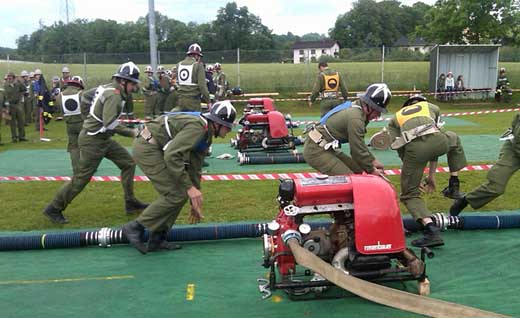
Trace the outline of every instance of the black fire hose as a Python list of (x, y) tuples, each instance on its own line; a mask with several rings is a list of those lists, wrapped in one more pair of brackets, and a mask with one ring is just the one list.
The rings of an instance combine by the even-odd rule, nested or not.
[[(92, 246), (97, 245), (103, 247), (107, 247), (113, 244), (125, 244), (129, 241), (123, 236), (120, 229), (113, 230), (109, 228), (103, 228), (99, 230), (25, 235), (27, 234), (0, 236), (0, 251), (66, 248)], [(193, 241), (259, 237), (267, 232), (267, 223), (242, 223), (240, 224), (220, 224), (201, 226), (182, 226), (173, 228), (168, 234), (167, 241)], [(476, 216), (464, 216), (452, 217), (437, 213), (431, 217), (443, 229), (475, 230), (480, 229), (499, 229), (520, 228), (520, 214), (507, 214)], [(418, 231), (418, 224), (411, 217), (405, 217), (402, 222), (407, 230)], [(330, 227), (331, 221), (314, 221), (309, 223), (313, 229)], [(148, 233), (146, 233), (145, 240), (147, 239)]]
[(240, 165), (249, 164), (271, 164), (294, 163), (304, 163), (305, 161), (303, 154), (299, 153), (294, 154), (292, 153), (268, 153), (259, 155), (255, 154), (243, 153), (239, 158)]

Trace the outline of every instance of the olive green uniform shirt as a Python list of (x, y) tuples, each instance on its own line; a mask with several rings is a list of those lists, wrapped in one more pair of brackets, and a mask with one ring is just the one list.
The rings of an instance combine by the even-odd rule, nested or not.
[(200, 189), (200, 182), (202, 165), (206, 152), (197, 151), (196, 147), (204, 138), (209, 146), (212, 142), (212, 134), (208, 124), (201, 117), (184, 114), (177, 114), (168, 118), (168, 124), (172, 137), (169, 136), (165, 127), (165, 116), (158, 117), (158, 119), (145, 124), (161, 148), (164, 149), (164, 159), (169, 171), (182, 190), (186, 192), (192, 185)]
[(324, 75), (332, 75), (336, 73), (338, 73), (339, 77), (339, 90), (342, 94), (344, 100), (347, 100), (347, 89), (344, 81), (341, 74), (340, 73), (335, 71), (328, 68), (326, 68), (326, 69), (319, 73), (315, 82), (313, 88), (310, 98), (311, 102), (314, 102), (321, 92), (323, 92), (325, 89)]
[[(97, 100), (98, 96), (94, 97), (93, 103), (96, 102), (91, 111), (84, 122), (83, 127), (89, 134), (112, 134), (116, 133), (128, 137), (132, 137), (134, 133), (133, 130), (120, 124), (115, 125), (120, 116), (124, 111), (126, 102), (131, 101), (131, 97), (123, 91), (119, 89), (119, 84), (115, 82), (102, 86), (107, 89), (99, 96), (99, 100)], [(98, 119), (96, 119), (91, 113), (93, 112)], [(109, 127), (115, 127), (112, 129)]]
[[(204, 102), (209, 103), (210, 99), (209, 92), (207, 87), (205, 75), (205, 71), (204, 67), (202, 63), (198, 62), (193, 58), (188, 55), (184, 60), (178, 63), (177, 68), (178, 72), (177, 76), (178, 92), (179, 98), (187, 98), (198, 99), (201, 95)], [(193, 65), (190, 83), (183, 83), (183, 80), (188, 78), (188, 74), (181, 71), (181, 65)]]

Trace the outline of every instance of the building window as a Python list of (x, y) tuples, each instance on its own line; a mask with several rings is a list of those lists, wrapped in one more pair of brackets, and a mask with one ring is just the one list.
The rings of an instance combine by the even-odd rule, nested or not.
[(326, 49), (322, 49), (322, 54), (326, 54)]
[(300, 55), (304, 55), (304, 50), (299, 50), (299, 53)]
[(316, 54), (316, 50), (315, 49), (311, 49), (311, 54), (314, 54), (312, 55)]
[(304, 63), (305, 61), (304, 57), (300, 57), (299, 60), (300, 63)]

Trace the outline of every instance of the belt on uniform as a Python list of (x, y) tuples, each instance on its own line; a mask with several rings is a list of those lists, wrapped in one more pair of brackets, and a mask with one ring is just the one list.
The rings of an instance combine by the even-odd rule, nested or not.
[(321, 92), (320, 95), (321, 98), (338, 98), (338, 92)]
[(331, 142), (328, 142), (321, 133), (314, 128), (312, 128), (308, 133), (308, 137), (313, 141), (320, 147), (326, 150), (330, 149), (330, 148), (334, 149), (338, 148), (339, 144), (339, 141), (335, 139)]
[(144, 127), (140, 132), (138, 136), (142, 138), (148, 143), (155, 145), (157, 144), (157, 142), (153, 137), (151, 133), (145, 125)]
[(434, 124), (425, 124), (403, 132), (401, 133), (401, 137), (397, 137), (395, 141), (392, 143), (391, 147), (394, 151), (398, 149), (409, 143), (415, 139), (422, 136), (435, 133), (440, 131), (438, 127)]

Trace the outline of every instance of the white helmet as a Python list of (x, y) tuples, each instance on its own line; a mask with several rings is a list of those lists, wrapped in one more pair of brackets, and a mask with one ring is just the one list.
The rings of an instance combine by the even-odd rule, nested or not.
[(193, 54), (197, 55), (202, 57), (203, 56), (202, 51), (202, 49), (200, 45), (196, 43), (194, 43), (190, 45), (187, 52), (186, 51), (186, 55)]
[(34, 72), (30, 72), (29, 75), (30, 78), (34, 78), (35, 73)]
[(73, 76), (71, 79), (67, 80), (65, 80), (66, 83), (71, 84), (75, 84), (79, 86), (83, 89), (84, 88), (84, 84), (83, 79), (79, 76)]
[(213, 72), (214, 68), (214, 66), (210, 64), (207, 64), (206, 67), (206, 71)]
[(70, 71), (68, 67), (66, 66), (65, 65), (62, 69), (62, 73), (70, 73)]
[(217, 62), (214, 64), (214, 69), (216, 70), (220, 70), (221, 68), (221, 64)]
[(153, 73), (153, 71), (152, 66), (148, 65), (145, 67), (145, 73)]
[(23, 77), (27, 76), (28, 78), (29, 74), (26, 70), (23, 70), (20, 75), (22, 77)]
[(165, 72), (165, 68), (162, 66), (158, 66), (157, 69), (157, 73), (163, 73)]
[(166, 70), (165, 72), (167, 76), (171, 77), (172, 76), (172, 72), (170, 70)]
[(42, 69), (35, 69), (34, 74), (35, 75), (42, 75), (43, 74), (41, 70)]

